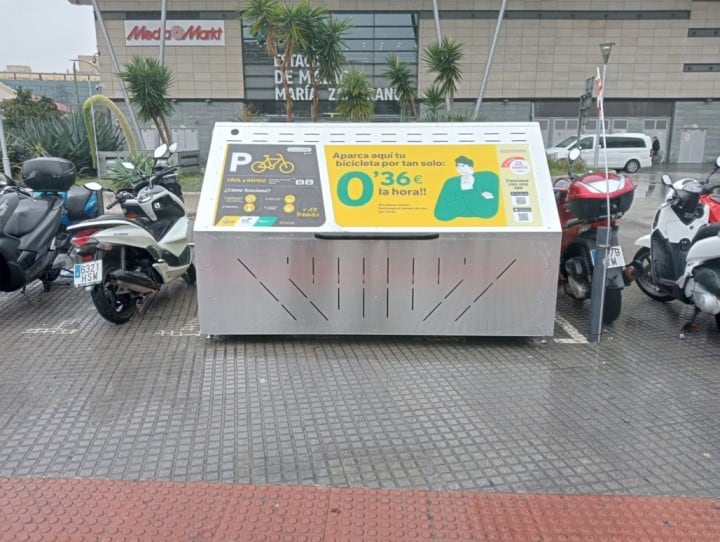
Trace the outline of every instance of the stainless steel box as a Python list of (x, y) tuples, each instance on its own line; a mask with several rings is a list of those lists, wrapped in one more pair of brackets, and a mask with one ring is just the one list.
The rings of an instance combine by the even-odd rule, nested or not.
[[(215, 127), (195, 225), (200, 333), (217, 335), (260, 334), (368, 334), (544, 336), (553, 334), (559, 259), (560, 227), (539, 128), (535, 123), (492, 125), (480, 123), (438, 124), (283, 124), (221, 123)], [(451, 201), (445, 211), (440, 210), (444, 192), (461, 199), (470, 194), (461, 184), (468, 162), (487, 171), (464, 175), (476, 184), (479, 208), (464, 211)], [(496, 183), (480, 188), (486, 177)]]

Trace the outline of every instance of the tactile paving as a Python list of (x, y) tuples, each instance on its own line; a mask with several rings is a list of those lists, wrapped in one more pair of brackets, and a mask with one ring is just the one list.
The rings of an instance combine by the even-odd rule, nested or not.
[(274, 542), (304, 542), (517, 541), (717, 542), (720, 534), (720, 500), (689, 498), (478, 493), (336, 488), (305, 486), (259, 486), (228, 484), (70, 479), (0, 478), (0, 540), (76, 541), (123, 540), (172, 542), (186, 540)]

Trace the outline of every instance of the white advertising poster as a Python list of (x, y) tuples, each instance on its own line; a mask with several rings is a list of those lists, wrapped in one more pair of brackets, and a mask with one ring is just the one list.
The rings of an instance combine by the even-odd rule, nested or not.
[[(219, 20), (166, 20), (165, 41), (166, 46), (225, 46), (224, 20)], [(161, 22), (149, 20), (128, 20), (124, 22), (126, 46), (151, 46), (160, 44), (161, 30)]]

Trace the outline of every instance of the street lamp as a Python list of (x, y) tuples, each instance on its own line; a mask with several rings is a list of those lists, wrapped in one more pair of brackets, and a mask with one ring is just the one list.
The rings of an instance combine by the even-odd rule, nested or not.
[[(82, 69), (78, 69), (78, 63), (86, 63), (92, 70), (96, 76), (100, 76), (99, 70), (97, 66), (97, 59), (98, 53), (95, 53), (92, 57), (92, 61), (87, 60), (79, 57), (74, 59), (68, 59), (72, 62), (73, 78), (75, 87), (77, 104), (78, 110), (82, 106), (78, 84), (78, 73), (83, 71)], [(90, 76), (86, 76), (88, 84), (88, 96), (92, 95)]]
[[(87, 78), (88, 88), (88, 96), (90, 100), (90, 112), (93, 135), (93, 140), (96, 156), (96, 171), (98, 175), (98, 182), (100, 181), (99, 172), (100, 170), (99, 165), (97, 133), (97, 128), (93, 97), (96, 93), (102, 93), (103, 84), (99, 81), (96, 83), (93, 90), (90, 77)], [(99, 76), (99, 70), (97, 66), (97, 53), (92, 56), (92, 61), (81, 58), (72, 59), (69, 61), (73, 62), (73, 74), (75, 79), (75, 83), (78, 101), (78, 109), (81, 106), (80, 101), (79, 92), (77, 84), (77, 71), (76, 63), (84, 63), (91, 67), (95, 74)]]
[(615, 44), (614, 42), (604, 42), (599, 44), (603, 60), (603, 69), (601, 83), (603, 96), (598, 96), (599, 103), (598, 106), (598, 123), (596, 133), (596, 141), (593, 164), (593, 168), (597, 168), (600, 136), (601, 132), (600, 125), (601, 121), (604, 125), (604, 115), (600, 115), (600, 109), (604, 96), (604, 91), (606, 84), (606, 77), (607, 67), (612, 50), (612, 49)]
[[(591, 290), (590, 324), (589, 335), (590, 342), (599, 342), (602, 331), (602, 315), (604, 310), (605, 288), (608, 267), (607, 252), (611, 245), (618, 245), (617, 233), (612, 230), (610, 220), (609, 174), (607, 164), (607, 158), (605, 154), (606, 202), (607, 226), (597, 227), (596, 238), (596, 254), (595, 258), (596, 264), (593, 271)], [(605, 136), (604, 121), (604, 97), (607, 66), (614, 43), (610, 42), (600, 43), (601, 52), (603, 59), (603, 70), (598, 93), (598, 125), (594, 159), (594, 168), (597, 164), (600, 136), (600, 123), (604, 124), (602, 128), (603, 141)], [(607, 149), (605, 145), (605, 153)]]
[(614, 42), (606, 42), (600, 44), (601, 53), (603, 57), (604, 69), (606, 69), (612, 49), (615, 44)]

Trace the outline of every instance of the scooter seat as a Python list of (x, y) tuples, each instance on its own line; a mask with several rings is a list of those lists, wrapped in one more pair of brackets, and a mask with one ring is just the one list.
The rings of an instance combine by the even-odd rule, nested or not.
[(54, 203), (53, 199), (31, 199), (27, 198), (19, 201), (17, 206), (12, 215), (8, 220), (5, 229), (6, 234), (16, 237), (20, 237), (27, 234), (37, 227), (48, 214)]
[(696, 234), (693, 239), (693, 244), (703, 239), (716, 236), (720, 233), (720, 223), (714, 223), (710, 224), (707, 224), (701, 227)]
[[(84, 187), (75, 185), (70, 188), (67, 194), (65, 205), (67, 213), (71, 221), (76, 221), (92, 217), (97, 215), (96, 203), (93, 207), (91, 200), (95, 193)], [(96, 211), (95, 214), (91, 214), (92, 209)]]

